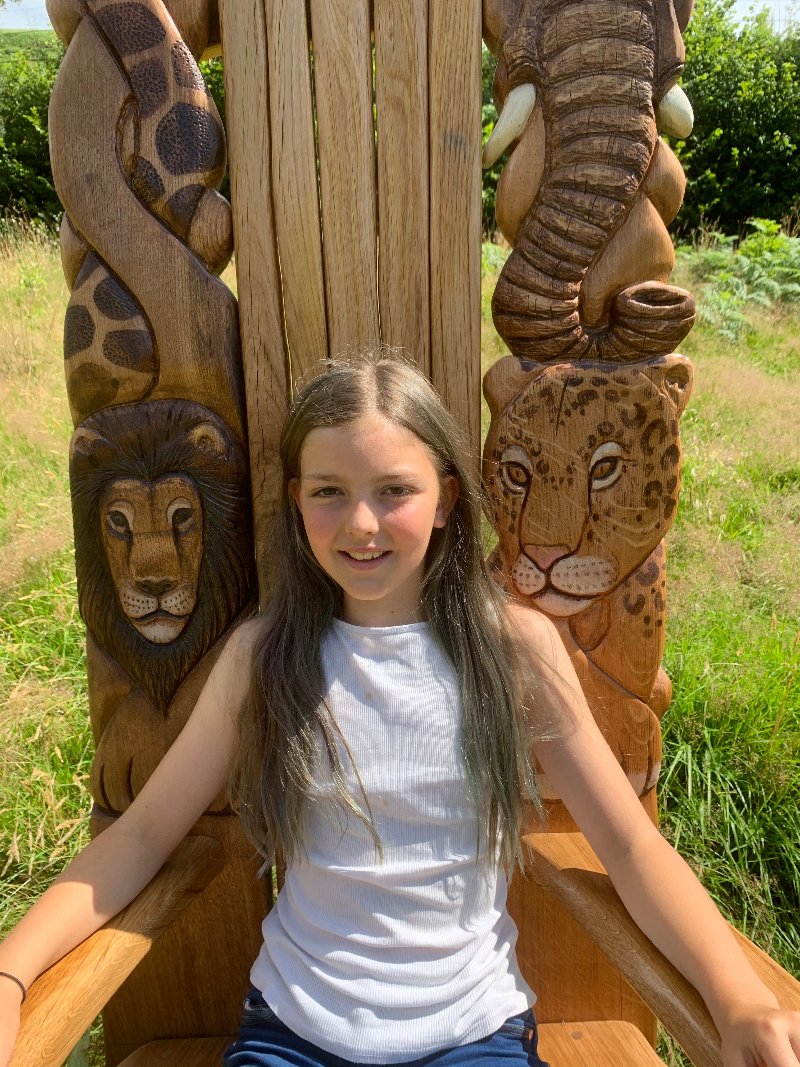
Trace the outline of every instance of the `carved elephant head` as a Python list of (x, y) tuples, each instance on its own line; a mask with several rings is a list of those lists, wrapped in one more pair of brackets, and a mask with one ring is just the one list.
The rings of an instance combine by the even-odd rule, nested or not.
[(658, 141), (656, 114), (670, 131), (686, 135), (691, 127), (691, 109), (677, 84), (684, 58), (681, 30), (690, 16), (691, 0), (487, 0), (484, 6), (485, 35), (499, 59), (494, 91), (502, 111), (487, 150), (492, 160), (523, 131), (537, 101), (542, 113), (545, 143), (541, 181), (530, 208), (516, 231), (513, 251), (499, 279), (492, 304), (497, 329), (516, 356), (530, 360), (633, 360), (670, 352), (691, 328), (695, 306), (689, 293), (655, 280), (643, 263), (636, 282), (611, 295), (604, 321), (589, 324), (582, 313), (582, 291), (587, 272), (632, 212), (653, 159)]

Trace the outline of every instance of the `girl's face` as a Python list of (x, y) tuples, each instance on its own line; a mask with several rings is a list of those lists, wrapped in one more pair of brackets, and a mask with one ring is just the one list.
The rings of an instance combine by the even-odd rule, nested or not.
[(459, 493), (455, 477), (440, 478), (430, 451), (412, 432), (372, 412), (344, 425), (313, 429), (304, 440), (300, 458), (300, 477), (292, 480), (289, 488), (301, 513), (311, 550), (321, 567), (344, 590), (343, 620), (362, 626), (389, 626), (421, 619), (420, 594), (427, 550), (433, 528), (443, 527)]

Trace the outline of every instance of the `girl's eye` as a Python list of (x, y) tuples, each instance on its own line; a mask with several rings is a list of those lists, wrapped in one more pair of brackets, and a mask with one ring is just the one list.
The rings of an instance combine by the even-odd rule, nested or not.
[(325, 486), (312, 491), (311, 496), (315, 498), (329, 498), (337, 495), (340, 491), (337, 487), (329, 486)]
[(401, 485), (391, 485), (384, 488), (383, 492), (387, 495), (394, 497), (401, 497), (412, 494), (413, 490), (410, 487)]

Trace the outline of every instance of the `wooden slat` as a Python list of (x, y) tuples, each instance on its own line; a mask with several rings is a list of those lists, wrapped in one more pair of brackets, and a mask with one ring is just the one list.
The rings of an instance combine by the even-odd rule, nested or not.
[(430, 0), (429, 50), (430, 140), (431, 378), (460, 424), (468, 430), (477, 471), (480, 436), (480, 245), (481, 229), (480, 113), (481, 97), (481, 5), (479, 0), (465, 0), (457, 5), (450, 0)]
[(270, 150), (266, 31), (261, 0), (222, 0), (220, 14), (224, 54), (227, 129), (234, 224), (239, 310), (246, 394), (258, 572), (263, 598), (265, 591), (267, 535), (279, 489), (278, 437), (288, 397), (288, 372), (272, 206), (270, 196), (271, 154)]
[(375, 344), (379, 339), (377, 295), (376, 243), (375, 160), (369, 1), (365, 0), (310, 0), (314, 64), (314, 88), (318, 134), (329, 349), (334, 354), (347, 348)]
[(285, 322), (292, 376), (295, 380), (328, 355), (315, 141), (310, 72), (308, 30), (305, 4), (290, 0), (264, 0), (269, 70), (269, 92), (272, 164), (272, 196), (283, 292)]
[[(697, 1067), (721, 1067), (719, 1036), (699, 993), (651, 943), (628, 914), (599, 861), (582, 836), (577, 834), (540, 833), (526, 836), (526, 842), (532, 850), (528, 870), (532, 878), (554, 895), (597, 943), (601, 949), (637, 990)], [(800, 984), (746, 939), (737, 934), (746, 956), (785, 1009), (800, 1010)]]
[(557, 1067), (602, 1067), (663, 1067), (662, 1061), (638, 1029), (633, 1024), (619, 1021), (595, 1021), (578, 1023), (550, 1023), (539, 1026), (539, 1037), (538, 1050), (540, 1058)]
[(384, 343), (402, 346), (426, 374), (430, 375), (429, 234), (428, 98), (428, 61), (427, 56), (428, 0), (375, 0), (376, 97), (378, 170), (379, 249), (378, 254), (381, 338)]
[(654, 1043), (656, 1038), (656, 1019), (632, 987), (612, 964), (583, 927), (563, 905), (556, 894), (517, 871), (509, 889), (508, 906), (519, 932), (516, 949), (518, 963), (525, 979), (537, 995), (536, 1016), (542, 1023), (612, 1019), (634, 1024), (646, 1038)]
[(10, 1067), (59, 1067), (107, 1001), (181, 912), (222, 868), (222, 850), (217, 842), (203, 837), (191, 837), (184, 842), (156, 876), (128, 907), (41, 976), (32, 986), (21, 1014), (21, 1029)]

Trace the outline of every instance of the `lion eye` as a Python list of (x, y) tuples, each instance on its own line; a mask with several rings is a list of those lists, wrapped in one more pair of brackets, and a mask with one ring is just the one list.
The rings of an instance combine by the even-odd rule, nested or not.
[(179, 508), (172, 514), (172, 524), (177, 527), (186, 524), (192, 517), (192, 510), (189, 508)]
[(172, 501), (167, 510), (167, 520), (171, 524), (173, 529), (184, 533), (190, 525), (194, 516), (194, 510), (189, 501), (185, 498), (179, 498)]
[(623, 473), (623, 452), (621, 446), (614, 442), (607, 442), (595, 451), (590, 466), (592, 488), (596, 490), (605, 488), (615, 483)]
[(122, 511), (116, 510), (112, 510), (108, 513), (107, 517), (112, 529), (119, 533), (130, 533), (130, 527), (127, 516)]

